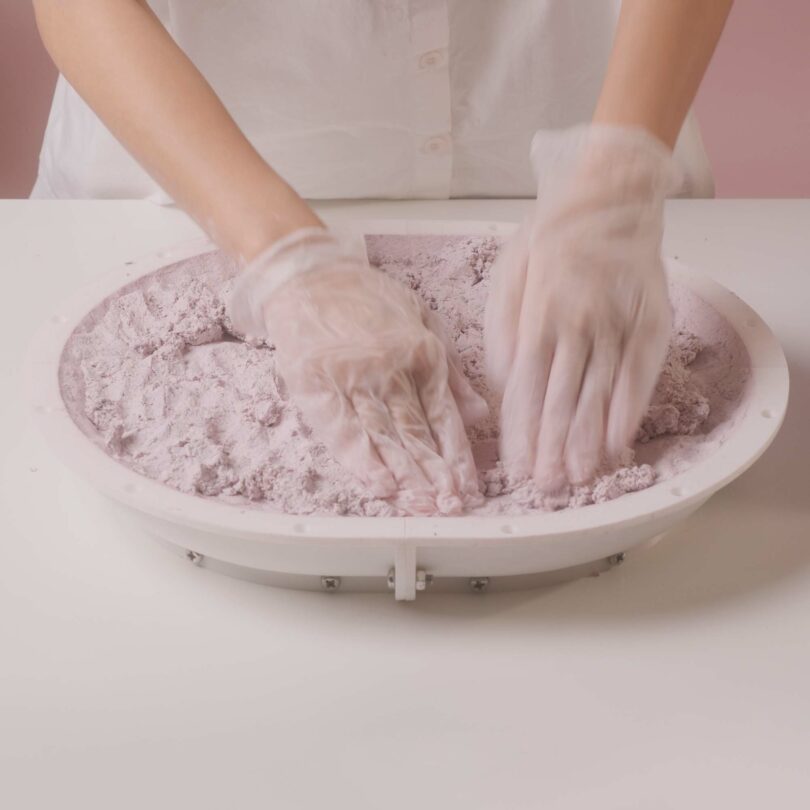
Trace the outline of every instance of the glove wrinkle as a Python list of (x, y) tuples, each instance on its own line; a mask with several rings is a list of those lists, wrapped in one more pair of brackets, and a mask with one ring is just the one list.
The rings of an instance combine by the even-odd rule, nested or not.
[(287, 389), (314, 432), (333, 456), (379, 496), (387, 498), (405, 514), (460, 514), (464, 507), (480, 501), (479, 483), (464, 422), (487, 415), (487, 405), (465, 379), (451, 343), (436, 327), (418, 296), (368, 263), (364, 244), (318, 227), (296, 232), (265, 251), (245, 269), (235, 285), (227, 310), (236, 329), (274, 344), (277, 367)]

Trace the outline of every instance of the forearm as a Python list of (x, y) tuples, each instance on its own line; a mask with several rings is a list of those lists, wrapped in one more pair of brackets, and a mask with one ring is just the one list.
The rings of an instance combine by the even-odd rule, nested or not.
[(58, 68), (118, 139), (165, 190), (226, 250), (249, 260), (271, 242), (298, 227), (321, 224), (309, 207), (267, 164), (248, 142), (213, 91), (143, 0), (33, 0), (42, 40)]
[(644, 128), (672, 148), (688, 111), (692, 103), (728, 16), (733, 0), (623, 0), (621, 12), (608, 68), (594, 117), (594, 122)]

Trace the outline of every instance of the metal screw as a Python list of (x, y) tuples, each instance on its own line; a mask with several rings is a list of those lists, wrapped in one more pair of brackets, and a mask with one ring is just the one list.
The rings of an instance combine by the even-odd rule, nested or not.
[(607, 563), (612, 566), (617, 566), (624, 562), (625, 558), (625, 554), (623, 551), (607, 557)]
[(192, 550), (187, 550), (185, 555), (188, 560), (193, 564), (199, 566), (205, 557), (201, 554)]
[(469, 584), (471, 588), (474, 592), (481, 593), (487, 590), (490, 581), (488, 577), (474, 577), (470, 579)]
[(433, 581), (433, 575), (421, 570), (417, 570), (416, 575), (416, 581), (415, 586), (417, 591), (424, 591)]
[(321, 576), (321, 585), (324, 590), (329, 591), (335, 591), (339, 589), (341, 584), (341, 580), (340, 577), (332, 576)]

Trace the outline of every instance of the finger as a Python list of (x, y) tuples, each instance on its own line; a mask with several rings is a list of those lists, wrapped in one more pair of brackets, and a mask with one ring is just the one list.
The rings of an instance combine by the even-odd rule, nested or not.
[(452, 471), (440, 454), (414, 381), (411, 377), (406, 377), (392, 390), (386, 392), (386, 405), (391, 415), (394, 427), (404, 448), (411, 456), (435, 491), (438, 510), (443, 513), (460, 513), (462, 506), (455, 483)]
[(443, 323), (438, 315), (425, 306), (423, 318), (425, 324), (440, 340), (445, 350), (448, 369), (448, 383), (464, 424), (470, 426), (486, 418), (489, 413), (489, 408), (484, 398), (475, 391), (464, 373), (462, 363), (455, 345), (448, 335)]
[(470, 445), (461, 415), (449, 387), (446, 377), (440, 368), (434, 370), (433, 378), (426, 381), (419, 390), (420, 399), (444, 466), (451, 476), (452, 489), (443, 490), (450, 496), (443, 499), (443, 492), (440, 488), (438, 502), (442, 503), (446, 512), (451, 514), (456, 512), (455, 501), (460, 497), (463, 504), (470, 506), (479, 504), (483, 501), (478, 481), (478, 475)]
[(550, 333), (542, 333), (530, 348), (526, 343), (518, 347), (516, 359), (507, 381), (501, 409), (500, 457), (508, 473), (518, 481), (531, 477), (535, 463), (540, 421), (555, 346)]
[(573, 484), (581, 484), (590, 480), (596, 472), (602, 457), (610, 397), (617, 366), (619, 348), (616, 341), (606, 337), (596, 340), (584, 373), (582, 387), (576, 407), (575, 415), (570, 427), (565, 448), (565, 466), (568, 478)]
[(665, 358), (669, 333), (669, 323), (643, 330), (638, 330), (626, 341), (610, 403), (607, 427), (606, 449), (610, 458), (615, 459), (633, 442), (642, 418), (648, 406)]
[(502, 247), (492, 266), (490, 274), (490, 286), (484, 316), (484, 340), (486, 373), (490, 383), (496, 391), (505, 392), (510, 372), (518, 351), (518, 326), (527, 274), (529, 224), (527, 219), (511, 239)]
[[(397, 492), (398, 486), (393, 475), (381, 458), (368, 432), (359, 418), (351, 402), (339, 391), (323, 388), (315, 394), (298, 395), (295, 399), (307, 419), (335, 459), (355, 475), (376, 498), (389, 498)], [(329, 420), (323, 420), (323, 414), (329, 414)]]
[(590, 350), (590, 343), (584, 336), (568, 334), (561, 338), (556, 346), (543, 407), (537, 444), (534, 478), (539, 488), (546, 492), (556, 492), (568, 482), (563, 458), (565, 445), (581, 388), (583, 374)]
[(485, 399), (475, 391), (460, 367), (451, 361), (448, 367), (448, 383), (450, 392), (454, 400), (461, 419), (464, 425), (471, 426), (486, 419), (489, 414), (489, 407)]
[(435, 508), (435, 491), (410, 452), (403, 447), (392, 417), (385, 404), (371, 393), (363, 391), (352, 396), (352, 403), (360, 421), (368, 434), (378, 455), (395, 480), (397, 492), (397, 504), (407, 511), (417, 514), (431, 514)]

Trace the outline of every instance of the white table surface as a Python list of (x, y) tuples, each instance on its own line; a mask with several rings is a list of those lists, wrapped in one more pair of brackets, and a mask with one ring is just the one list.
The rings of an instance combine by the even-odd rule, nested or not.
[[(116, 510), (58, 464), (32, 427), (19, 396), (20, 359), (37, 322), (74, 288), (114, 264), (198, 234), (183, 214), (136, 202), (4, 202), (0, 203), (3, 276), (0, 528), (0, 808), (27, 808), (372, 808), (487, 809), (804, 808), (810, 806), (810, 211), (810, 201), (675, 201), (668, 207), (665, 252), (697, 266), (741, 295), (768, 321), (784, 345), (792, 374), (791, 404), (781, 434), (762, 460), (656, 547), (604, 576), (537, 592), (459, 596), (428, 595), (408, 605), (386, 595), (316, 594), (269, 589), (200, 570), (139, 534)], [(518, 201), (321, 205), (326, 216), (517, 219), (527, 203)]]

